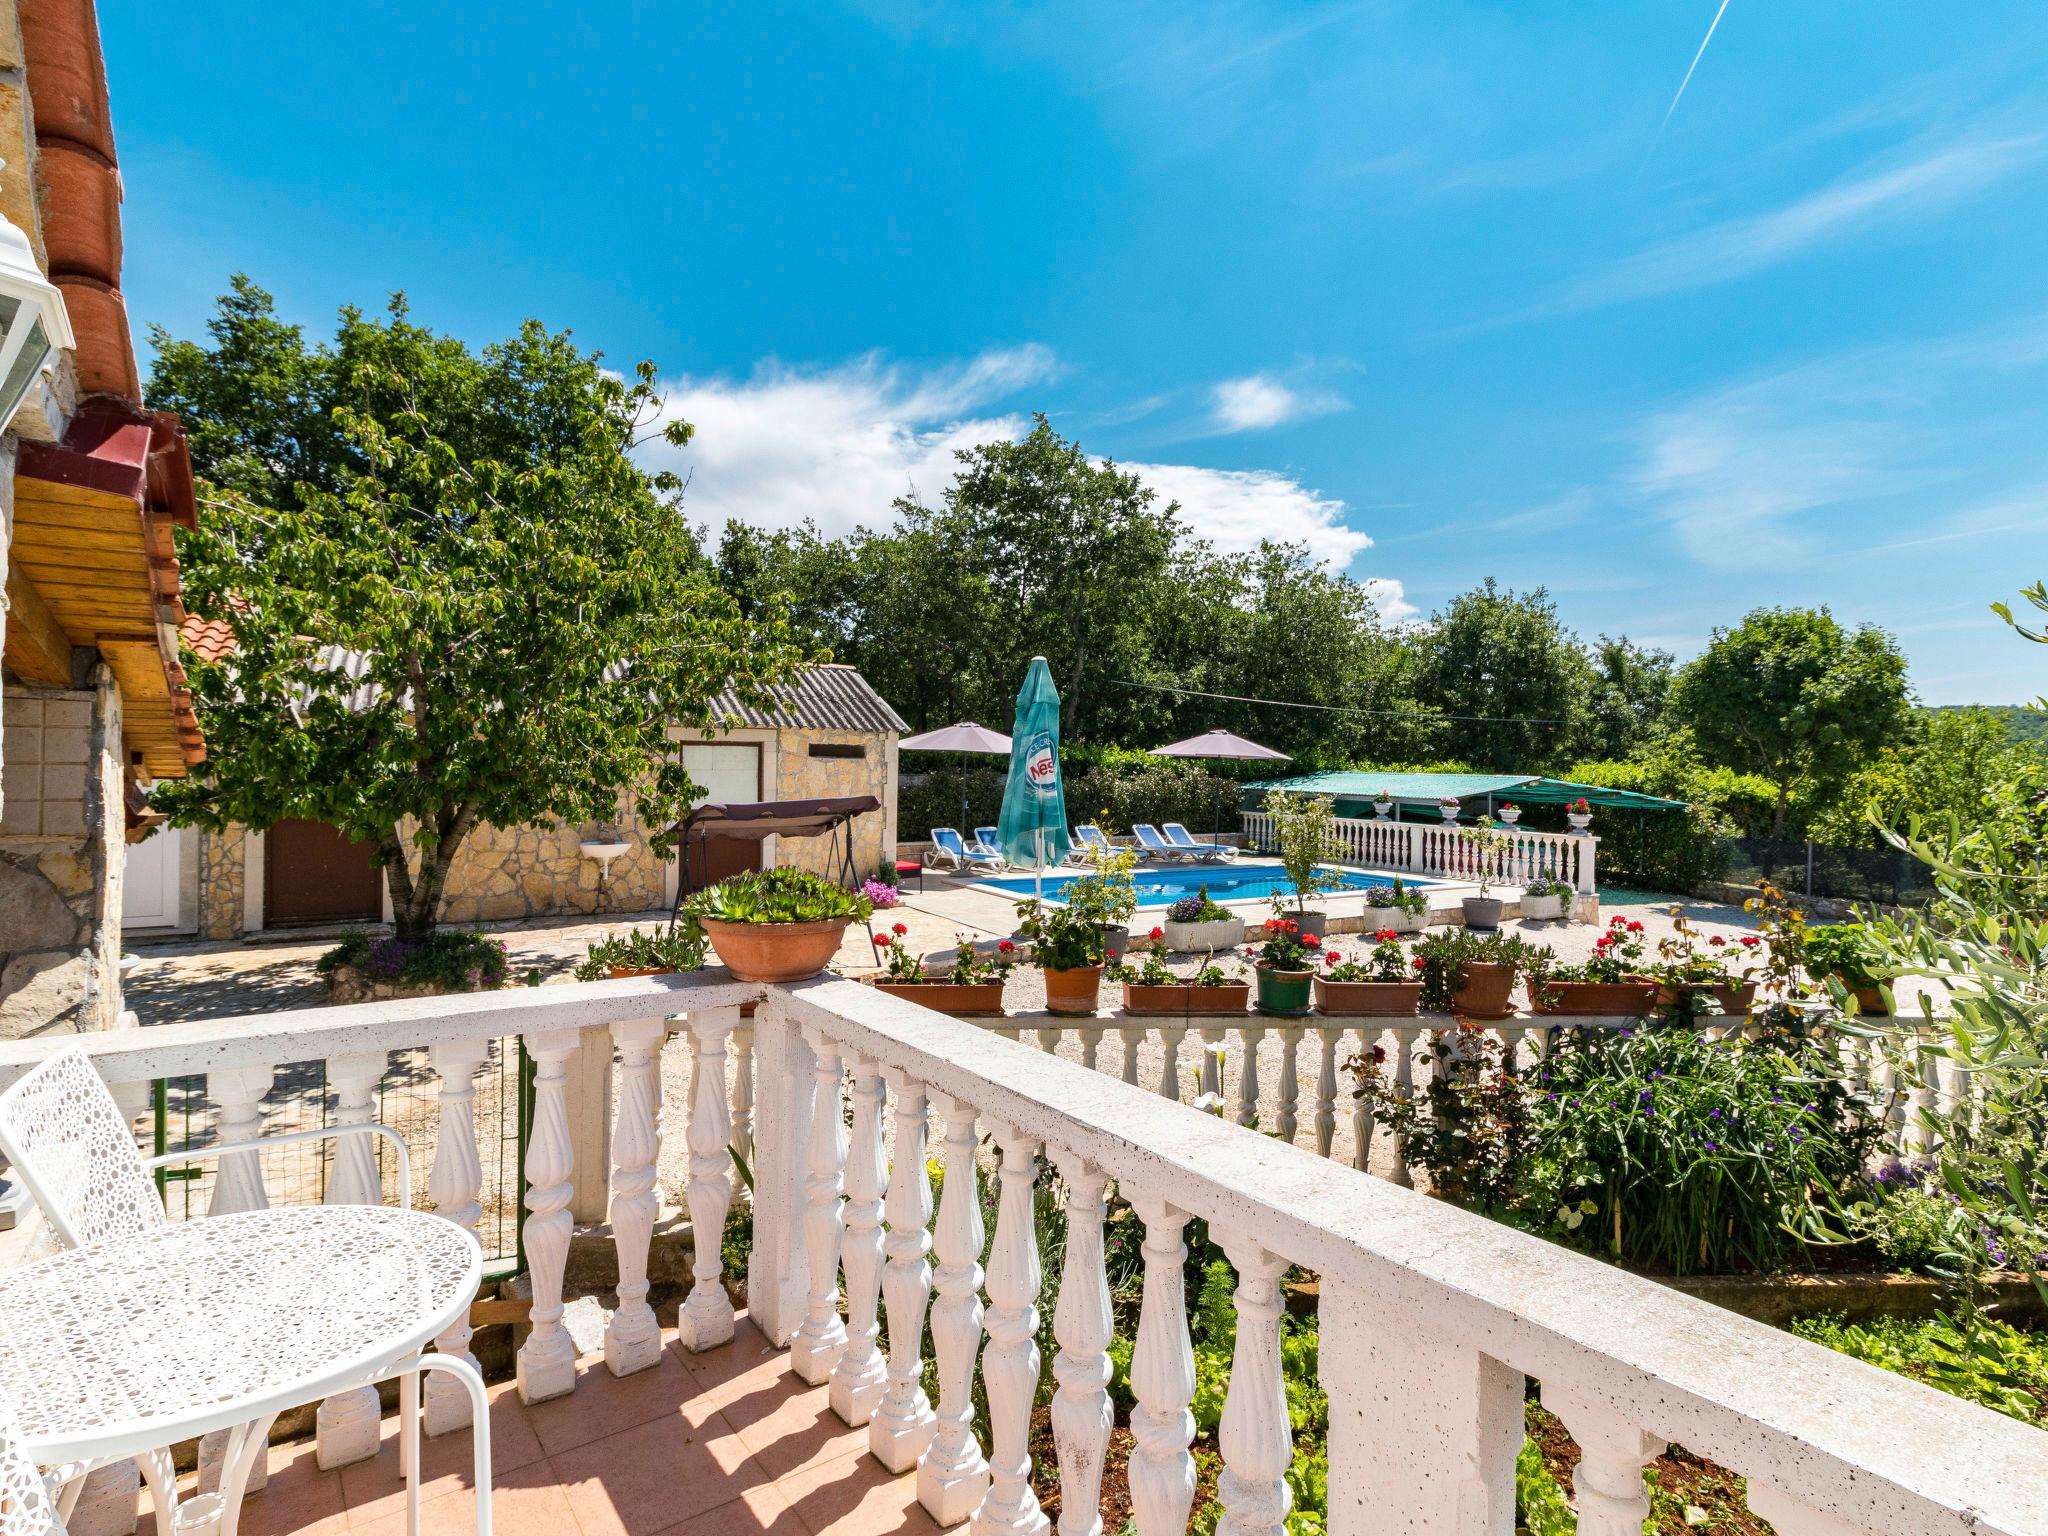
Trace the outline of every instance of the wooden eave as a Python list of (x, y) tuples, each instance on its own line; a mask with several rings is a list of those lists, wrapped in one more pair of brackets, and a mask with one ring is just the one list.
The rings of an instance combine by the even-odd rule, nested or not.
[(9, 552), (6, 664), (24, 680), (70, 687), (70, 647), (96, 647), (112, 670), (123, 692), (125, 745), (153, 777), (176, 777), (204, 757), (204, 744), (177, 649), (177, 627), (184, 617), (172, 529), (196, 522), (185, 436), (174, 414), (142, 411), (118, 402), (92, 402), (82, 409), (62, 445), (22, 442), (16, 462), (14, 530)]

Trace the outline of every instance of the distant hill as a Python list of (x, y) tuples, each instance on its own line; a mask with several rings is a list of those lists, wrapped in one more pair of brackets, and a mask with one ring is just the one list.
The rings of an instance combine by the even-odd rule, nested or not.
[(2012, 740), (2017, 743), (2048, 751), (2048, 712), (2020, 706), (2006, 705), (1985, 705), (1981, 706), (1940, 706), (1930, 709), (1930, 713), (1945, 710), (1967, 708), (1979, 708), (2004, 718)]

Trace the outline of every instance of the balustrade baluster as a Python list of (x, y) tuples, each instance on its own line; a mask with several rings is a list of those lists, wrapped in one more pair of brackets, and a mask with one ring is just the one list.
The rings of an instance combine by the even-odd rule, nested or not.
[[(247, 1068), (221, 1068), (207, 1073), (207, 1093), (217, 1106), (217, 1135), (222, 1144), (253, 1140), (261, 1134), (261, 1101), (272, 1085), (275, 1069), (265, 1065)], [(209, 1216), (265, 1209), (268, 1205), (260, 1153), (250, 1151), (230, 1154), (218, 1160), (208, 1211)]]
[[(272, 1085), (275, 1069), (267, 1065), (245, 1068), (218, 1068), (206, 1074), (207, 1095), (217, 1106), (217, 1140), (224, 1144), (253, 1140), (261, 1134), (261, 1101)], [(207, 1211), (208, 1217), (265, 1209), (268, 1204), (259, 1152), (232, 1153), (218, 1160)], [(234, 1431), (216, 1431), (203, 1436), (197, 1451), (201, 1492), (211, 1492), (218, 1488), (220, 1468)], [(260, 1457), (248, 1478), (247, 1491), (256, 1492), (267, 1483), (267, 1467)]]
[(1572, 1475), (1580, 1536), (1639, 1536), (1651, 1507), (1642, 1477), (1642, 1468), (1665, 1451), (1667, 1443), (1624, 1419), (1578, 1395), (1545, 1382), (1541, 1390), (1542, 1405), (1561, 1420), (1582, 1452)]
[(1145, 1226), (1143, 1286), (1140, 1317), (1130, 1370), (1135, 1405), (1130, 1416), (1134, 1442), (1126, 1469), (1138, 1536), (1184, 1536), (1197, 1481), (1191, 1450), (1196, 1425), (1189, 1409), (1195, 1386), (1194, 1363), (1186, 1310), (1183, 1270), (1187, 1252), (1181, 1237), (1188, 1216), (1159, 1199), (1125, 1188), (1125, 1193)]
[(846, 1343), (830, 1377), (830, 1407), (845, 1423), (856, 1428), (868, 1424), (887, 1387), (887, 1368), (876, 1344), (879, 1333), (878, 1310), (884, 1243), (882, 1231), (884, 1173), (882, 1111), (885, 1085), (876, 1065), (856, 1058), (852, 1063), (854, 1111), (851, 1141), (846, 1170), (845, 1226), (841, 1247), (847, 1298)]
[(1243, 1046), (1239, 1075), (1239, 1102), (1235, 1118), (1237, 1124), (1248, 1127), (1257, 1126), (1260, 1094), (1259, 1050), (1267, 1031), (1263, 1026), (1248, 1024), (1239, 1028)]
[(1343, 1026), (1320, 1022), (1316, 1027), (1319, 1049), (1319, 1059), (1314, 1117), (1314, 1125), (1317, 1153), (1325, 1158), (1331, 1156), (1336, 1124), (1335, 1103), (1337, 1088), (1337, 1072), (1336, 1053)]
[(660, 1202), (656, 1177), (661, 1131), (658, 1055), (668, 1033), (665, 1018), (615, 1022), (610, 1030), (618, 1052), (612, 1137), (609, 1218), (613, 1231), (619, 1279), (616, 1291), (618, 1306), (606, 1323), (603, 1348), (607, 1367), (616, 1378), (658, 1365), (662, 1350), (661, 1331), (647, 1302), (649, 1245)]
[(922, 1384), (923, 1364), (920, 1348), (932, 1283), (929, 1226), (934, 1208), (926, 1159), (928, 1116), (924, 1084), (905, 1073), (890, 1068), (884, 1076), (894, 1100), (895, 1134), (885, 1207), (888, 1229), (883, 1285), (889, 1328), (887, 1388), (868, 1425), (870, 1453), (894, 1474), (914, 1467), (933, 1439), (936, 1419)]
[[(475, 1234), (480, 1225), (482, 1173), (475, 1126), (475, 1075), (489, 1058), (490, 1041), (479, 1038), (438, 1044), (429, 1049), (429, 1060), (437, 1078), (437, 1139), (427, 1192), (436, 1213)], [(423, 1386), (423, 1425), (426, 1435), (435, 1436), (471, 1425), (473, 1414), (468, 1392), (446, 1372), (429, 1372)], [(434, 1343), (438, 1351), (476, 1364), (469, 1347), (473, 1332), (465, 1312)], [(258, 1455), (254, 1464), (260, 1469), (267, 1458)]]
[(1281, 1140), (1290, 1144), (1294, 1142), (1298, 1127), (1299, 1080), (1298, 1065), (1298, 1052), (1306, 1033), (1305, 1026), (1289, 1025), (1280, 1028), (1277, 1032), (1281, 1048), (1281, 1070), (1275, 1127)]
[(987, 1271), (988, 1307), (985, 1316), (987, 1340), (981, 1365), (991, 1421), (991, 1488), (973, 1518), (973, 1536), (1041, 1536), (1051, 1528), (1030, 1484), (1029, 1420), (1040, 1369), (1040, 1355), (1035, 1340), (1039, 1317), (1035, 1303), (1043, 1282), (1033, 1214), (1038, 1141), (1012, 1127), (995, 1123), (991, 1128), (1001, 1153), (997, 1229)]
[(1198, 1071), (1198, 1093), (1192, 1107), (1220, 1116), (1223, 1112), (1225, 1103), (1221, 1086), (1227, 1028), (1220, 1025), (1204, 1025), (1199, 1028), (1199, 1036), (1203, 1043), (1202, 1056)]
[(522, 1401), (530, 1404), (570, 1392), (574, 1386), (574, 1345), (562, 1323), (564, 1274), (573, 1221), (568, 1207), (572, 1192), (573, 1152), (567, 1118), (567, 1063), (579, 1044), (580, 1032), (574, 1027), (526, 1035), (525, 1047), (534, 1060), (534, 1103), (524, 1173), (529, 1184), (524, 1239), (532, 1293), (529, 1337), (518, 1351), (515, 1378)]
[(847, 1332), (838, 1312), (838, 1272), (843, 1224), (841, 1188), (848, 1153), (842, 1089), (842, 1069), (838, 1046), (818, 1029), (807, 1027), (801, 1033), (812, 1051), (815, 1065), (805, 1184), (804, 1234), (809, 1277), (806, 1317), (789, 1342), (791, 1367), (799, 1377), (812, 1386), (827, 1382), (847, 1343)]
[(731, 1108), (732, 1130), (731, 1145), (751, 1168), (755, 1156), (754, 1138), (755, 1071), (754, 1056), (755, 1029), (752, 1020), (743, 1016), (732, 1035), (735, 1069)]
[(1123, 1048), (1121, 1064), (1121, 1080), (1131, 1086), (1139, 1086), (1138, 1065), (1139, 1051), (1145, 1037), (1146, 1029), (1142, 1023), (1125, 1023), (1118, 1028)]
[(1086, 1025), (1076, 1031), (1079, 1040), (1081, 1065), (1091, 1070), (1096, 1069), (1100, 1043), (1102, 1036), (1102, 1028), (1098, 1025)]
[(943, 1181), (933, 1252), (938, 1261), (931, 1321), (940, 1394), (934, 1436), (918, 1466), (918, 1500), (938, 1526), (949, 1528), (972, 1516), (987, 1495), (990, 1482), (989, 1466), (973, 1431), (972, 1381), (979, 1353), (984, 1312), (980, 1295), (985, 1275), (980, 1260), (986, 1239), (981, 1208), (977, 1162), (976, 1111), (970, 1103), (938, 1095), (932, 1102), (945, 1122)]
[[(323, 1471), (372, 1457), (377, 1450), (379, 1407), (375, 1388), (365, 1386), (338, 1393), (323, 1400), (316, 1414), (316, 1461)], [(342, 1135), (333, 1140), (324, 1204), (381, 1204), (381, 1185), (373, 1137), (364, 1135)], [(388, 1062), (384, 1051), (368, 1051), (332, 1057), (327, 1061), (327, 1077), (334, 1094), (333, 1124), (365, 1124), (374, 1120), (374, 1093)]]
[(1079, 1156), (1061, 1151), (1053, 1154), (1068, 1186), (1066, 1247), (1053, 1330), (1060, 1347), (1053, 1366), (1058, 1385), (1050, 1408), (1060, 1476), (1061, 1505), (1060, 1536), (1101, 1536), (1100, 1497), (1104, 1465), (1114, 1417), (1107, 1386), (1112, 1374), (1107, 1351), (1112, 1338), (1113, 1322), (1104, 1255), (1105, 1176)]
[[(1412, 1100), (1415, 1091), (1414, 1058), (1424, 1033), (1420, 1026), (1396, 1025), (1390, 1030), (1394, 1038), (1397, 1058), (1395, 1065), (1395, 1094), (1402, 1101)], [(1414, 1188), (1414, 1182), (1407, 1155), (1407, 1135), (1398, 1129), (1393, 1134), (1393, 1164), (1392, 1181), (1404, 1188)]]
[[(1370, 1097), (1356, 1092), (1358, 1084), (1354, 1082), (1351, 1086), (1353, 1090), (1352, 1109), (1352, 1124), (1355, 1142), (1353, 1167), (1369, 1172), (1371, 1151), (1376, 1119)], [(1360, 1028), (1360, 1053), (1368, 1058), (1378, 1045), (1382, 1027), (1376, 1025)]]
[(1284, 1477), (1292, 1457), (1292, 1441), (1281, 1367), (1279, 1281), (1287, 1267), (1286, 1260), (1247, 1240), (1225, 1235), (1222, 1246), (1240, 1276), (1234, 1295), (1237, 1323), (1228, 1392), (1219, 1427), (1219, 1446), (1225, 1465), (1217, 1488), (1223, 1509), (1216, 1536), (1283, 1536), (1291, 1495)]
[(1182, 1101), (1182, 1090), (1178, 1075), (1180, 1051), (1189, 1026), (1183, 1023), (1164, 1022), (1159, 1025), (1163, 1058), (1158, 1090), (1161, 1096), (1175, 1103)]
[(678, 1342), (689, 1352), (701, 1352), (728, 1342), (734, 1333), (734, 1309), (722, 1281), (722, 1237), (731, 1202), (730, 1123), (726, 1077), (726, 1043), (739, 1018), (738, 1007), (705, 1009), (687, 1017), (693, 1054), (688, 1142), (690, 1150), (687, 1202), (691, 1217), (693, 1286), (678, 1312)]

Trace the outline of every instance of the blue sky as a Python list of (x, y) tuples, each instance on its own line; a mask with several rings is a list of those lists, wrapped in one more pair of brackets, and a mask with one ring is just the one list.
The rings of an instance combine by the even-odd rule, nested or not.
[(482, 343), (536, 314), (624, 364), (651, 356), (700, 436), (680, 457), (700, 519), (872, 524), (906, 488), (937, 495), (956, 447), (1016, 430), (1038, 409), (1092, 451), (1137, 465), (1219, 544), (1291, 536), (1369, 580), (1392, 616), (1426, 613), (1483, 575), (1549, 588), (1582, 636), (1619, 632), (1687, 654), (1753, 605), (1814, 602), (1897, 633), (1927, 702), (2018, 702), (2048, 689), (2048, 666), (1986, 609), (2048, 570), (2048, 15), (2027, 4), (1729, 3), (1675, 110), (1671, 104), (1719, 4), (1111, 5), (592, 6), (185, 0), (174, 28), (148, 6), (101, 6), (126, 196), (130, 315), (194, 335), (230, 271), (247, 271), (308, 325), (403, 286), (422, 321)]

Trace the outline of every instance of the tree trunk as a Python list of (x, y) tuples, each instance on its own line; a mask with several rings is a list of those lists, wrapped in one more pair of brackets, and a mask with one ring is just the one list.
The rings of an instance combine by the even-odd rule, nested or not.
[(1780, 780), (1777, 786), (1777, 798), (1774, 811), (1773, 830), (1773, 838), (1782, 839), (1786, 833), (1788, 818), (1789, 781)]
[(395, 937), (424, 940), (431, 938), (438, 924), (448, 873), (459, 847), (475, 823), (472, 813), (465, 808), (447, 808), (436, 819), (437, 835), (432, 846), (422, 852), (418, 876), (413, 875), (407, 844), (396, 828), (388, 829), (378, 841), (392, 903)]

